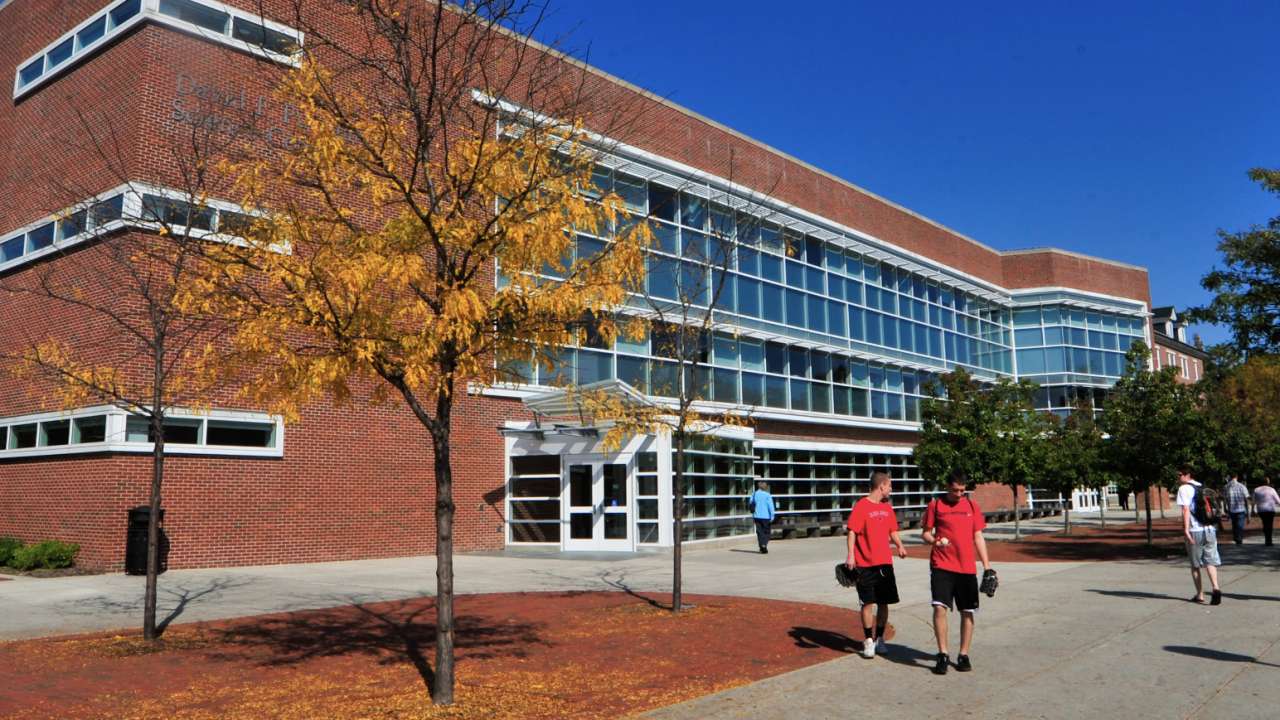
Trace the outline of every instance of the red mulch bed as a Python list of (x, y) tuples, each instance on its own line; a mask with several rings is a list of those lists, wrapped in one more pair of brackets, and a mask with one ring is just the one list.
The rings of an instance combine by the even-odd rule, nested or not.
[(862, 633), (853, 611), (826, 606), (719, 596), (686, 596), (697, 607), (674, 616), (662, 606), (668, 596), (618, 593), (524, 593), (458, 597), (457, 602), (458, 688), (453, 708), (433, 708), (426, 690), (434, 661), (434, 603), (426, 598), (171, 627), (156, 646), (137, 637), (102, 634), (0, 644), (0, 716), (16, 718), (563, 718), (605, 718), (634, 714), (841, 656), (859, 648)]
[[(1186, 556), (1180, 516), (1162, 519), (1153, 514), (1153, 545), (1147, 546), (1145, 518), (1142, 523), (1133, 524), (1132, 513), (1125, 513), (1115, 525), (1109, 519), (1107, 528), (1073, 526), (1071, 534), (1065, 535), (1059, 532), (1049, 534), (1025, 535), (1020, 541), (987, 539), (988, 549), (992, 563), (1017, 562), (1111, 561), (1177, 558)], [(909, 546), (909, 557), (928, 558), (930, 549), (926, 546)], [(1231, 543), (1229, 522), (1218, 534), (1219, 543)], [(1249, 525), (1247, 534), (1260, 533), (1260, 523), (1254, 520)], [(1166, 510), (1167, 515), (1172, 515), (1175, 511)]]

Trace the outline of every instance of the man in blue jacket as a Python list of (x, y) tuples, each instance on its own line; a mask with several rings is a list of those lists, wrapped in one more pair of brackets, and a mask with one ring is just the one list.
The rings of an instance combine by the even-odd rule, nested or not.
[(767, 547), (771, 533), (771, 524), (776, 514), (774, 501), (768, 490), (767, 482), (760, 481), (749, 500), (749, 507), (752, 511), (760, 553), (764, 555), (768, 553)]

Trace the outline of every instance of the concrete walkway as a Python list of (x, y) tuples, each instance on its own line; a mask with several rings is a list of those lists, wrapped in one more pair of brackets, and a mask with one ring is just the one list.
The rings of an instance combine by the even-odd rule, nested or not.
[[(854, 655), (651, 713), (654, 718), (746, 718), (769, 717), (837, 718), (1129, 718), (1275, 718), (1280, 712), (1280, 549), (1251, 544), (1238, 547), (1222, 544), (1224, 601), (1218, 608), (1189, 603), (1192, 589), (1188, 570), (1179, 562), (1122, 562), (1053, 566), (1053, 571), (1003, 584), (994, 599), (983, 598), (972, 654), (974, 672), (936, 677), (931, 672), (934, 645), (928, 603), (909, 587), (893, 616), (900, 633), (886, 654), (869, 661)], [(953, 620), (952, 659), (959, 635)]]
[[(435, 588), (435, 558), (429, 556), (380, 560), (170, 571), (159, 578), (158, 617), (167, 622), (189, 622), (432, 595)], [(685, 554), (685, 591), (850, 605), (854, 598), (834, 582), (832, 568), (845, 555), (843, 536), (774, 541), (769, 556), (758, 555), (750, 538), (737, 545), (708, 548), (691, 547)], [(671, 590), (671, 558), (669, 553), (569, 554), (533, 549), (484, 554), (466, 554), (455, 557), (456, 590), (460, 593), (567, 590)], [(140, 627), (144, 578), (113, 574), (41, 579), (16, 576), (0, 585), (0, 640)], [(899, 562), (898, 575), (903, 588), (927, 588), (927, 564), (916, 559)], [(1002, 582), (1011, 582), (1058, 570), (1062, 565), (1022, 564), (1002, 567)], [(1025, 533), (1060, 528), (1060, 518), (1023, 522)], [(905, 540), (919, 542), (919, 530), (904, 531)]]
[[(656, 718), (906, 718), (929, 717), (1037, 718), (1151, 717), (1156, 718), (1271, 718), (1280, 706), (1280, 548), (1263, 548), (1253, 536), (1242, 548), (1223, 543), (1225, 602), (1219, 607), (1192, 605), (1190, 575), (1181, 561), (998, 564), (1002, 586), (994, 599), (984, 599), (973, 654), (975, 672), (937, 677), (929, 673), (933, 650), (926, 562), (911, 559), (897, 563), (902, 602), (893, 612), (898, 635), (888, 653), (873, 660), (850, 656), (651, 713)], [(434, 584), (432, 558), (169, 572), (161, 578), (161, 616), (175, 623), (431, 594)], [(854, 606), (854, 594), (834, 584), (831, 567), (844, 556), (844, 538), (826, 537), (772, 543), (769, 556), (741, 547), (704, 548), (686, 553), (686, 592), (754, 596)], [(22, 578), (0, 584), (0, 638), (29, 637), (138, 626), (143, 579), (107, 575), (38, 580)], [(543, 551), (458, 556), (457, 571), (459, 592), (589, 589), (670, 590), (670, 556), (661, 554), (567, 556)], [(814, 628), (805, 636), (816, 642), (855, 631), (852, 612), (847, 626)], [(1027, 532), (1055, 530), (1061, 519), (1025, 522)]]

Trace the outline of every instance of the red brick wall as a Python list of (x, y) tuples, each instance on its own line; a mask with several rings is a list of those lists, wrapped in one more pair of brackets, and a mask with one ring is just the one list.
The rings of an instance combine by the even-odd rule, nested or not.
[[(1152, 362), (1155, 370), (1171, 366), (1178, 370), (1177, 380), (1184, 384), (1192, 384), (1203, 377), (1204, 369), (1202, 360), (1184, 352), (1166, 343), (1165, 336), (1153, 332), (1155, 346), (1152, 350)], [(1186, 362), (1186, 373), (1183, 372), (1183, 362), (1184, 358)], [(1173, 354), (1173, 361), (1170, 362), (1169, 353)]]
[[(425, 431), (400, 403), (374, 407), (359, 399), (348, 407), (318, 406), (308, 409), (301, 424), (286, 427), (283, 459), (177, 456), (168, 457), (163, 495), (167, 529), (172, 545), (170, 567), (220, 566), (403, 556), (432, 553), (435, 546), (433, 459)], [(147, 502), (151, 469), (150, 455), (95, 455), (0, 462), (0, 535), (15, 535), (26, 542), (54, 538), (82, 544), (81, 565), (108, 569), (122, 568), (127, 509)], [(508, 401), (471, 397), (461, 400), (454, 431), (455, 500), (457, 505), (455, 544), (461, 550), (497, 549), (503, 546), (503, 445), (496, 426), (520, 413)]]
[(1142, 301), (1151, 306), (1147, 270), (1102, 261), (1054, 250), (1037, 250), (1004, 255), (1002, 260), (1007, 288), (1064, 287)]

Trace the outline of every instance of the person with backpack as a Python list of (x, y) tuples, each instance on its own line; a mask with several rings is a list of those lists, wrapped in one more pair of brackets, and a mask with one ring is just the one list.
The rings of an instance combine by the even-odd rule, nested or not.
[(768, 554), (767, 548), (771, 535), (771, 524), (776, 515), (775, 503), (771, 495), (768, 491), (768, 484), (763, 481), (758, 481), (756, 489), (748, 500), (748, 508), (752, 512), (759, 548), (760, 554)]
[(1220, 521), (1217, 508), (1207, 495), (1202, 484), (1192, 478), (1189, 467), (1182, 467), (1179, 472), (1179, 486), (1176, 503), (1182, 508), (1182, 522), (1196, 594), (1191, 601), (1205, 605), (1202, 578), (1202, 567), (1208, 576), (1212, 589), (1211, 599), (1208, 604), (1219, 605), (1222, 597), (1216, 568), (1221, 565), (1217, 542), (1217, 528)]

